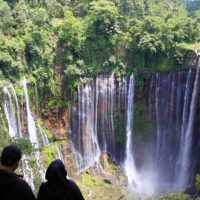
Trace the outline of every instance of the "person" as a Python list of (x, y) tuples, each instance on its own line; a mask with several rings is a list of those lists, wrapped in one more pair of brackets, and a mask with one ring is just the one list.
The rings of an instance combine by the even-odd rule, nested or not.
[(20, 161), (22, 156), (21, 151), (17, 146), (13, 145), (9, 145), (4, 148), (1, 155), (0, 160), (0, 200), (11, 200), (15, 199), (24, 200), (36, 200), (36, 199), (29, 185), (21, 178), (16, 174), (14, 172), (19, 166)]
[(39, 189), (37, 200), (84, 200), (84, 198), (81, 192), (76, 184), (71, 180), (67, 179), (67, 173), (64, 165), (62, 161), (58, 159), (51, 163), (47, 169), (45, 177), (47, 181), (41, 184), (40, 188)]

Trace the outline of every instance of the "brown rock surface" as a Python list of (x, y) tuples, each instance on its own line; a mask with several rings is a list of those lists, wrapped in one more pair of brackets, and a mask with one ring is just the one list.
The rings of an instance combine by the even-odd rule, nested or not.
[(53, 105), (50, 109), (45, 109), (42, 115), (43, 120), (46, 127), (52, 132), (54, 137), (57, 139), (62, 140), (67, 138), (67, 134), (69, 130), (69, 116), (68, 112), (66, 108), (63, 108), (61, 111), (57, 105)]

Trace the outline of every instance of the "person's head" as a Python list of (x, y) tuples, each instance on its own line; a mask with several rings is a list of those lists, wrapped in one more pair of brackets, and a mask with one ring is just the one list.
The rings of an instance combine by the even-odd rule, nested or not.
[(0, 160), (2, 166), (6, 169), (8, 169), (8, 171), (14, 171), (18, 168), (19, 164), (19, 162), (22, 156), (21, 151), (17, 146), (13, 145), (9, 145), (5, 147), (2, 152)]
[(66, 183), (67, 177), (66, 179), (67, 173), (67, 172), (63, 163), (61, 160), (57, 159), (58, 160), (53, 161), (49, 166), (47, 169), (46, 176), (45, 176), (48, 181), (54, 184), (59, 184)]

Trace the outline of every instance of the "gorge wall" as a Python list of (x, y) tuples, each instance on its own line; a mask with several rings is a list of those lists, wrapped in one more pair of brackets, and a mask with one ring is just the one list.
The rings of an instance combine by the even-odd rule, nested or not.
[[(11, 84), (4, 85), (1, 92), (4, 96), (2, 103), (3, 114), (5, 117), (4, 123), (9, 133), (9, 137), (15, 137), (28, 139), (38, 147), (42, 148), (41, 153), (35, 153), (36, 164), (38, 169), (38, 176), (43, 177), (45, 166), (53, 159), (58, 158), (62, 159), (65, 163), (70, 176), (74, 176), (86, 169), (95, 165), (102, 167), (100, 156), (106, 152), (128, 177), (129, 186), (132, 190), (149, 194), (159, 194), (168, 191), (182, 191), (191, 186), (194, 181), (195, 176), (199, 168), (198, 160), (199, 150), (199, 138), (200, 134), (198, 126), (200, 110), (199, 103), (199, 73), (200, 65), (197, 58), (195, 67), (181, 70), (177, 72), (166, 72), (158, 73), (145, 80), (144, 86), (140, 91), (135, 83), (133, 75), (125, 77), (118, 78), (113, 75), (99, 75), (90, 81), (84, 84), (79, 84), (77, 90), (77, 97), (72, 98), (71, 116), (66, 106), (62, 109), (56, 104), (49, 107), (45, 104), (41, 107), (39, 116), (30, 105), (35, 98), (30, 98), (27, 88), (29, 85), (24, 78), (21, 85), (22, 93), (20, 98)], [(27, 179), (31, 180), (31, 186), (34, 181), (33, 175), (28, 176), (36, 172), (26, 165)], [(44, 159), (44, 164), (40, 163), (40, 158)]]
[[(158, 73), (150, 77), (145, 83), (145, 89), (146, 93), (142, 95), (142, 99), (138, 99), (137, 92), (135, 95), (135, 102), (134, 109), (140, 109), (141, 112), (133, 112), (132, 116), (133, 120), (133, 131), (131, 137), (131, 146), (128, 151), (132, 153), (133, 158), (130, 162), (135, 163), (127, 170), (135, 172), (132, 182), (132, 188), (135, 190), (144, 191), (149, 194), (160, 193), (173, 190), (176, 191), (183, 191), (192, 185), (195, 175), (195, 171), (197, 167), (199, 134), (198, 123), (199, 103), (199, 72), (200, 64), (197, 58), (195, 68), (191, 68), (169, 73)], [(111, 75), (100, 75), (95, 78), (89, 84), (80, 84), (78, 87), (78, 97), (73, 104), (71, 123), (71, 136), (77, 156), (77, 169), (80, 171), (93, 165), (96, 160), (97, 163), (99, 155), (103, 152), (108, 152), (112, 158), (118, 163), (127, 174), (126, 162), (127, 158), (127, 143), (128, 139), (127, 130), (128, 101), (130, 82), (130, 77), (118, 80)], [(145, 122), (139, 122), (144, 128), (141, 133), (141, 127), (138, 127), (138, 122), (143, 120)], [(141, 109), (146, 107), (145, 111)]]

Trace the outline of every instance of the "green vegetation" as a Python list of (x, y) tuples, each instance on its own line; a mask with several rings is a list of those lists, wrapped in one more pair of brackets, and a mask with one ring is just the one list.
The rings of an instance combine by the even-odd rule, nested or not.
[(192, 199), (189, 195), (181, 193), (167, 193), (169, 194), (159, 197), (154, 197), (154, 200), (192, 200)]
[(28, 155), (26, 154), (30, 154), (36, 152), (38, 149), (33, 145), (29, 139), (23, 138), (12, 138), (11, 141), (11, 143), (19, 147), (22, 151), (22, 153)]
[(1, 132), (0, 137), (0, 150), (1, 152), (2, 148), (10, 142), (9, 133), (8, 135), (8, 130), (7, 121), (5, 121), (5, 118), (3, 110), (1, 106), (0, 107), (0, 122), (1, 120), (0, 127)]
[(195, 185), (198, 190), (200, 190), (200, 175), (198, 174), (197, 173)]
[(178, 47), (188, 50), (192, 50), (200, 48), (200, 43), (181, 43), (177, 45)]
[[(8, 79), (14, 82), (20, 79), (25, 74), (29, 74), (36, 80), (40, 98), (46, 95), (65, 98), (61, 93), (65, 93), (62, 86), (68, 84), (66, 89), (74, 95), (78, 78), (90, 77), (100, 73), (109, 73), (114, 72), (119, 76), (124, 74), (133, 72), (138, 75), (137, 82), (144, 76), (158, 71), (162, 71), (178, 69), (184, 61), (188, 49), (198, 48), (200, 40), (200, 11), (197, 0), (187, 5), (188, 11), (185, 6), (180, 0), (168, 1), (147, 0), (149, 1), (135, 0), (128, 1), (120, 0), (104, 0), (90, 1), (86, 0), (64, 1), (60, 0), (50, 1), (25, 1), (27, 0), (12, 1), (0, 0), (0, 68), (1, 80)], [(170, 59), (170, 63), (165, 61)]]
[(49, 144), (51, 145), (45, 146), (44, 146), (42, 150), (43, 158), (45, 163), (49, 164), (54, 160), (57, 158), (57, 144), (58, 146), (57, 142), (53, 143)]
[(95, 200), (100, 200), (98, 199), (107, 200), (107, 199), (114, 200), (118, 199), (125, 200), (133, 200), (134, 198), (122, 187), (112, 182), (108, 179), (101, 176), (93, 175), (86, 172), (87, 173), (83, 173), (76, 182), (80, 188), (86, 200), (92, 199)]
[[(198, 0), (186, 4), (178, 0), (127, 0), (75, 0), (71, 1), (57, 0), (36, 0), (32, 1), (22, 0), (0, 0), (0, 89), (9, 82), (15, 83), (17, 95), (22, 96), (24, 91), (18, 82), (25, 75), (29, 81), (29, 95), (32, 101), (31, 108), (35, 111), (39, 110), (39, 105), (49, 109), (56, 105), (57, 110), (62, 107), (72, 108), (71, 95), (77, 97), (77, 87), (80, 80), (85, 83), (98, 74), (113, 73), (118, 77), (134, 73), (137, 86), (141, 86), (144, 78), (160, 71), (178, 70), (183, 67), (188, 51), (200, 48), (200, 6)], [(80, 185), (86, 195), (92, 189), (91, 199), (103, 199), (106, 195), (102, 186), (106, 188), (108, 194), (112, 195), (113, 183), (99, 177), (93, 177), (88, 174), (83, 174)], [(148, 121), (146, 105), (142, 103), (135, 108), (134, 129), (138, 141), (144, 138), (153, 125)], [(0, 148), (10, 142), (8, 134), (7, 123), (2, 113), (3, 108), (0, 106), (0, 127), (1, 131), (0, 138)], [(116, 110), (114, 117), (117, 133), (116, 141), (122, 144), (125, 140), (124, 134), (125, 125)], [(56, 144), (52, 144), (41, 149), (44, 159), (49, 164), (56, 156)], [(22, 148), (23, 152), (29, 154), (36, 149), (25, 139), (15, 139), (11, 141)], [(181, 194), (176, 196), (170, 194), (162, 199), (187, 199), (187, 196)], [(100, 134), (109, 134), (104, 130), (98, 127)], [(52, 134), (44, 128), (48, 138), (52, 138)], [(120, 194), (124, 192), (118, 190)], [(111, 199), (115, 197), (107, 196)]]
[[(53, 134), (50, 132), (48, 128), (46, 128), (42, 120), (40, 119), (38, 119), (37, 122), (42, 128), (45, 132), (47, 136), (48, 139), (52, 139), (53, 138)], [(40, 136), (41, 136), (41, 135), (40, 134)]]

